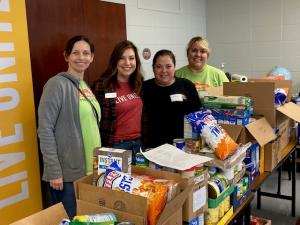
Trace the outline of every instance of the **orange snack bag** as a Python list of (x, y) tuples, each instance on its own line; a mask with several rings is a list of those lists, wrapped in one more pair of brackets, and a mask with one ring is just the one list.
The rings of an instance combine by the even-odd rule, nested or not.
[(151, 178), (146, 176), (145, 180), (138, 177), (134, 177), (129, 174), (124, 173), (117, 171), (113, 169), (106, 169), (106, 173), (103, 182), (102, 186), (105, 188), (109, 188), (113, 190), (122, 191), (133, 194), (142, 196), (147, 198), (148, 207), (147, 216), (148, 221), (148, 225), (155, 225), (158, 219), (161, 212), (165, 206), (167, 199), (168, 190), (168, 186), (159, 183), (155, 183)]
[(234, 153), (237, 149), (238, 145), (227, 133), (216, 121), (212, 115), (204, 113), (203, 113), (198, 112), (187, 115), (186, 117), (197, 130), (199, 134), (203, 137), (205, 141), (211, 149), (215, 152), (216, 156), (222, 160), (224, 160)]

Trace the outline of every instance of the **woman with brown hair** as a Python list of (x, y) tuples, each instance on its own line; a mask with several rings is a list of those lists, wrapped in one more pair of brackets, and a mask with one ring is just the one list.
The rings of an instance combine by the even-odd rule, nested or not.
[(116, 45), (110, 57), (109, 64), (105, 72), (101, 75), (99, 80), (95, 82), (93, 89), (96, 97), (100, 104), (102, 113), (100, 127), (102, 146), (109, 147), (132, 150), (133, 154), (133, 164), (135, 161), (135, 154), (140, 151), (141, 143), (141, 119), (143, 104), (140, 95), (143, 80), (143, 76), (141, 72), (141, 64), (136, 46), (132, 42), (125, 40)]

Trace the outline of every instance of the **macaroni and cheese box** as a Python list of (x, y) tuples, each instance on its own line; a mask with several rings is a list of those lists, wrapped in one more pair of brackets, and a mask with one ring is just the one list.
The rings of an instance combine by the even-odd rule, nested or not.
[(111, 163), (116, 162), (121, 169), (124, 173), (131, 173), (132, 152), (132, 151), (122, 149), (118, 149), (101, 147), (102, 148), (95, 148), (93, 152), (93, 184), (96, 184), (100, 176), (105, 173), (106, 169), (106, 167), (110, 165)]

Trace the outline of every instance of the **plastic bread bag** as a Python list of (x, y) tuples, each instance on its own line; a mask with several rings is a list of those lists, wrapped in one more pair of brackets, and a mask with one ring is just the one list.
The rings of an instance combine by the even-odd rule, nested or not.
[(186, 117), (190, 122), (192, 126), (196, 128), (199, 135), (203, 137), (205, 141), (208, 145), (214, 152), (219, 159), (224, 160), (236, 151), (238, 145), (227, 133), (221, 126), (217, 124), (217, 122), (214, 117), (210, 114), (196, 112), (186, 115)]
[(160, 183), (153, 182), (152, 180), (148, 179), (145, 180), (137, 177), (134, 177), (128, 174), (117, 171), (112, 168), (107, 168), (105, 176), (103, 180), (103, 187), (108, 188), (114, 190), (121, 191), (136, 195), (142, 196), (147, 198), (148, 208), (147, 217), (148, 221), (148, 225), (155, 225), (158, 219), (160, 214), (165, 206), (167, 199), (168, 190), (168, 186)]
[(275, 107), (278, 107), (284, 105), (286, 101), (287, 95), (287, 91), (288, 93), (287, 89), (283, 88), (276, 88), (274, 92), (276, 93), (274, 93), (275, 95)]

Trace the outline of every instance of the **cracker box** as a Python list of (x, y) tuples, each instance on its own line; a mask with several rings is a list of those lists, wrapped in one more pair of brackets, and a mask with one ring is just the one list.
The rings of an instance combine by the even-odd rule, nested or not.
[(104, 147), (100, 148), (95, 148), (93, 152), (93, 184), (97, 184), (96, 183), (101, 175), (105, 173), (106, 169), (106, 167), (110, 165), (111, 163), (116, 162), (118, 165), (122, 170), (122, 172), (127, 173), (131, 173), (132, 152), (128, 150), (121, 149), (107, 148)]

